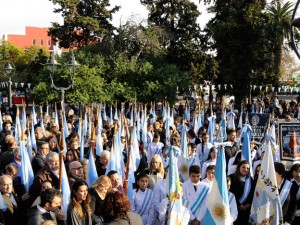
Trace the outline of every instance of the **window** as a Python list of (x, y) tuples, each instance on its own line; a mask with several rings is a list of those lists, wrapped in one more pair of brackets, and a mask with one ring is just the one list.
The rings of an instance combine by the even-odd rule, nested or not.
[(43, 40), (40, 40), (40, 44), (43, 45)]
[(34, 39), (33, 38), (32, 45), (35, 45), (36, 44), (36, 40)]
[(51, 41), (49, 39), (48, 41), (48, 46), (52, 45), (51, 44)]

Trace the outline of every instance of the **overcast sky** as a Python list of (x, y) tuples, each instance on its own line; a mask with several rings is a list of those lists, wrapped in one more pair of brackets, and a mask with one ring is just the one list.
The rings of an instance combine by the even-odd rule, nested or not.
[[(51, 22), (61, 22), (63, 21), (60, 15), (53, 13), (54, 6), (51, 1), (47, 0), (1, 0), (0, 15), (0, 35), (7, 34), (25, 34), (25, 26), (46, 27), (51, 26)], [(147, 18), (147, 11), (145, 7), (140, 4), (140, 0), (111, 0), (111, 5), (120, 5), (121, 7), (120, 11), (114, 14), (113, 21), (114, 25), (119, 25), (122, 21), (124, 22), (133, 15), (137, 20), (142, 20)], [(200, 24), (203, 25), (208, 21), (209, 17), (205, 11), (205, 7), (203, 5), (199, 5), (199, 0), (193, 0), (194, 3), (198, 5), (199, 10), (203, 12), (199, 19)]]

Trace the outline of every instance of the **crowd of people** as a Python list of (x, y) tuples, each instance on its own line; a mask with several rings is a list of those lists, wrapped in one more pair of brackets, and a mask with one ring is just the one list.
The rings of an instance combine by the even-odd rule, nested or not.
[[(101, 151), (98, 156), (90, 147), (91, 137), (79, 135), (81, 123), (79, 111), (71, 109), (66, 114), (67, 127), (69, 135), (64, 139), (67, 146), (64, 156), (64, 163), (68, 178), (71, 194), (66, 214), (62, 209), (62, 196), (60, 184), (60, 163), (59, 156), (62, 133), (60, 129), (64, 124), (58, 123), (44, 111), (39, 117), (36, 124), (27, 122), (34, 125), (34, 134), (29, 135), (31, 128), (18, 133), (18, 138), (15, 134), (18, 128), (15, 123), (17, 115), (2, 114), (2, 130), (0, 134), (1, 153), (0, 158), (0, 188), (3, 200), (0, 199), (0, 224), (11, 225), (27, 224), (32, 225), (52, 225), (56, 224), (81, 225), (126, 224), (137, 225), (159, 225), (168, 224), (170, 206), (169, 203), (166, 176), (169, 168), (170, 159), (166, 151), (171, 146), (187, 150), (186, 156), (182, 155), (188, 163), (188, 168), (178, 159), (178, 166), (182, 189), (182, 197), (189, 202), (188, 223), (192, 225), (204, 224), (203, 218), (206, 211), (207, 197), (212, 188), (218, 150), (210, 140), (216, 138), (222, 118), (226, 120), (223, 109), (216, 106), (213, 111), (209, 108), (204, 113), (202, 123), (199, 129), (195, 129), (196, 111), (185, 105), (171, 111), (167, 116), (151, 107), (140, 110), (130, 106), (121, 109), (114, 118), (106, 116), (109, 112), (102, 111), (101, 118), (94, 114), (95, 109), (90, 109), (89, 125), (95, 127), (95, 132), (101, 132)], [(242, 159), (240, 145), (240, 128), (235, 129), (231, 127), (226, 130), (226, 141), (232, 143), (223, 150), (225, 154), (228, 192), (230, 211), (231, 224), (243, 225), (248, 224), (254, 191), (264, 153), (259, 142), (251, 141), (251, 162)], [(294, 164), (288, 172), (280, 161), (274, 164), (276, 175), (276, 179), (281, 199), (284, 224), (300, 224), (300, 164)], [(113, 150), (121, 152), (123, 168), (126, 174), (130, 146), (128, 129), (132, 123), (137, 126), (137, 133), (142, 132), (140, 122), (143, 117), (147, 124), (146, 139), (141, 140), (142, 135), (138, 135), (139, 164), (134, 174), (135, 178), (133, 199), (129, 199), (126, 192), (127, 188), (125, 176), (117, 171), (108, 169), (116, 132), (122, 132), (120, 137), (121, 147)], [(33, 183), (27, 192), (22, 179), (21, 168), (22, 167), (20, 140), (27, 146), (29, 138), (35, 138), (37, 144), (30, 157), (34, 178)], [(88, 175), (88, 160), (89, 150), (94, 152), (96, 170), (98, 178), (90, 185), (86, 182)], [(278, 108), (278, 116), (295, 114), (298, 108), (297, 103)], [(212, 134), (208, 132), (209, 118), (213, 113), (217, 116), (215, 130)], [(245, 110), (253, 113), (253, 106), (259, 111), (259, 106), (249, 103)], [(276, 109), (276, 98), (273, 103), (263, 109), (268, 112), (269, 108)], [(82, 149), (80, 137), (86, 139), (85, 145)], [(250, 180), (250, 188), (246, 192), (245, 185)], [(27, 121), (35, 120), (31, 115), (27, 115)], [(234, 123), (238, 124), (237, 114)], [(187, 141), (183, 144), (184, 134)], [(228, 106), (228, 111), (232, 110), (232, 106)], [(249, 176), (252, 169), (254, 176)], [(167, 105), (164, 110), (169, 110)]]

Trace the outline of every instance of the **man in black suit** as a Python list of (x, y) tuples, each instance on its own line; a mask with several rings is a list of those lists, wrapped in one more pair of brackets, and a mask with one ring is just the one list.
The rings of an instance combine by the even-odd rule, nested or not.
[(22, 218), (20, 212), (20, 205), (19, 200), (15, 194), (13, 192), (13, 181), (11, 176), (7, 175), (2, 175), (0, 178), (0, 188), (2, 197), (5, 203), (5, 207), (6, 209), (5, 211), (2, 209), (3, 212), (0, 219), (1, 223), (5, 224), (6, 225), (17, 225), (22, 224)]
[(49, 152), (49, 144), (47, 142), (41, 141), (39, 142), (38, 143), (38, 152), (34, 158), (33, 157), (32, 164), (32, 168), (35, 176), (46, 164), (46, 156)]

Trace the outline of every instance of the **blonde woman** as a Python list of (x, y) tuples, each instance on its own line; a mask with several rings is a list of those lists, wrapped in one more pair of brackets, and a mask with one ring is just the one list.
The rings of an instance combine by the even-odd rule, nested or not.
[(112, 186), (109, 176), (103, 175), (98, 178), (95, 181), (91, 186), (89, 193), (91, 197), (91, 204), (90, 202), (92, 213), (93, 213), (92, 216), (93, 224), (99, 224), (101, 223), (101, 219), (100, 216), (104, 206), (104, 200), (106, 196), (107, 192), (111, 190)]
[(156, 183), (164, 178), (164, 167), (162, 161), (161, 156), (157, 154), (154, 154), (150, 161), (150, 163), (149, 168), (145, 170), (145, 173), (149, 175), (149, 187), (152, 191), (154, 188), (154, 186)]

